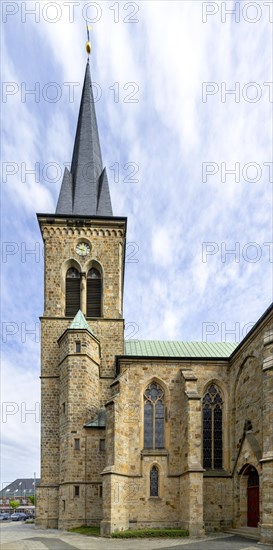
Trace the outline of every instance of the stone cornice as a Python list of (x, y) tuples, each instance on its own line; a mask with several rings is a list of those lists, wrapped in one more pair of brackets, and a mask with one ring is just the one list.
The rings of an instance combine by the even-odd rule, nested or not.
[(127, 222), (127, 218), (123, 217), (107, 217), (93, 216), (95, 217), (62, 215), (50, 214), (37, 214), (39, 224), (43, 237), (58, 235), (66, 235), (67, 233), (80, 236), (80, 231), (83, 227), (87, 233), (92, 237), (100, 236), (99, 237), (126, 237)]
[(268, 463), (273, 462), (273, 453), (271, 456), (265, 457), (259, 460), (261, 461), (258, 462), (263, 463)]
[(92, 361), (92, 363), (93, 363), (98, 366), (99, 370), (100, 368), (100, 363), (94, 360), (94, 359), (91, 355), (87, 353), (82, 353), (83, 352), (79, 353), (67, 353), (63, 359), (59, 362), (58, 366), (62, 366), (62, 365), (67, 358), (74, 357), (86, 357)]

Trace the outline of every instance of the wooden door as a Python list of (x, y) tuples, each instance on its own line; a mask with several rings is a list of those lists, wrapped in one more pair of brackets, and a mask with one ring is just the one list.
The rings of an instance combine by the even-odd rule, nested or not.
[(257, 527), (259, 520), (259, 486), (248, 486), (247, 493), (247, 509), (248, 513), (247, 518), (247, 526), (250, 527)]

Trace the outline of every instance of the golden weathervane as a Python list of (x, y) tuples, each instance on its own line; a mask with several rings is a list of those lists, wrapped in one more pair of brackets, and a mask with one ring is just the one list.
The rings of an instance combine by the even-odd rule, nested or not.
[(92, 30), (92, 26), (88, 25), (86, 20), (87, 37), (86, 47), (86, 51), (88, 55), (88, 57), (91, 53), (92, 47), (91, 49), (90, 36), (89, 31)]

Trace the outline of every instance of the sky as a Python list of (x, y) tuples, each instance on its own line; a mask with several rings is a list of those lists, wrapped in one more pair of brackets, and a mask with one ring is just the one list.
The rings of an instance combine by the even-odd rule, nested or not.
[(108, 172), (114, 215), (128, 217), (124, 310), (126, 338), (203, 341), (240, 341), (272, 302), (273, 284), (272, 191), (273, 175), (272, 152), (272, 38), (273, 2), (203, 2), (198, 0), (117, 2), (105, 0), (101, 2), (2, 2), (1, 75), (2, 148), (1, 227), (1, 291), (2, 396), (1, 429), (2, 456), (1, 487), (19, 477), (39, 476), (40, 390), (40, 347), (39, 318), (43, 313), (43, 248), (35, 212), (54, 213), (64, 168), (71, 160), (86, 60), (86, 19), (91, 27), (91, 68), (103, 159)]

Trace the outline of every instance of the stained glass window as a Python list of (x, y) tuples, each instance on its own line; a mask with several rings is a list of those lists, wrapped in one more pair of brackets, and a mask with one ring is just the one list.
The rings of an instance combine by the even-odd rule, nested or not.
[(159, 495), (159, 477), (158, 470), (156, 466), (153, 466), (150, 471), (150, 496), (153, 497), (158, 497)]
[(153, 447), (153, 405), (148, 401), (145, 402), (144, 411), (144, 448), (148, 449), (152, 449)]
[(222, 417), (223, 401), (220, 392), (213, 383), (207, 390), (207, 391), (203, 398), (203, 466), (207, 469), (222, 469)]
[(164, 412), (165, 414), (164, 405), (164, 393), (160, 386), (154, 382), (149, 385), (144, 394), (144, 449), (157, 449), (164, 448)]

